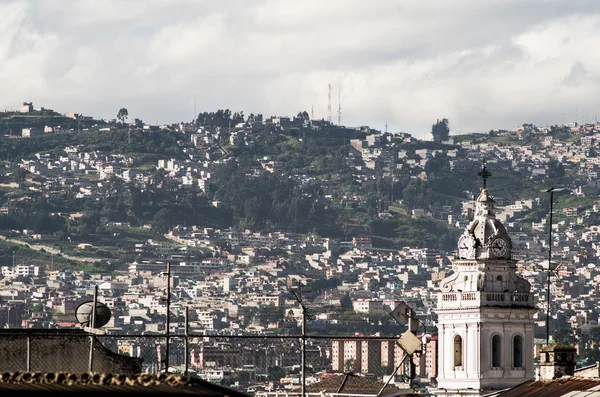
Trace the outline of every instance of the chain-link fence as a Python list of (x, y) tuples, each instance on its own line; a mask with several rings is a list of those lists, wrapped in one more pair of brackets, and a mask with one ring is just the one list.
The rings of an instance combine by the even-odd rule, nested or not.
[[(128, 335), (122, 334), (90, 335), (80, 330), (65, 332), (42, 330), (3, 330), (0, 340), (0, 371), (20, 371), (43, 372), (57, 371), (78, 372), (90, 371), (95, 372), (149, 373), (156, 374), (161, 372), (186, 373), (219, 384), (258, 393), (277, 392), (301, 392), (303, 382), (306, 389), (316, 383), (340, 374), (352, 372), (377, 382), (406, 386), (411, 372), (418, 377), (420, 372), (425, 372), (424, 354), (417, 354), (412, 360), (414, 364), (411, 369), (410, 360), (404, 360), (404, 353), (396, 342), (396, 338), (376, 337), (335, 337), (309, 335), (304, 339), (300, 336), (277, 336), (273, 335), (239, 336), (185, 334), (173, 334), (169, 336), (168, 349), (166, 335)], [(304, 375), (302, 369), (303, 361), (305, 365)]]

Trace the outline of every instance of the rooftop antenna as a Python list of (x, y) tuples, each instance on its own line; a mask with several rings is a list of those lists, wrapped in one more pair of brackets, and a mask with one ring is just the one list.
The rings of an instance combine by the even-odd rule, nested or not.
[(388, 133), (388, 124), (386, 120), (385, 125), (385, 133)]
[(331, 100), (331, 88), (332, 90), (331, 84), (328, 84), (328, 111), (327, 120), (330, 124), (332, 121), (332, 117)]
[(341, 84), (340, 82), (338, 89), (338, 125), (341, 125), (341, 116), (342, 112), (341, 111)]
[(311, 105), (311, 120), (314, 120), (314, 105), (315, 104)]
[(193, 122), (195, 122), (197, 117), (197, 111), (196, 106), (197, 102), (195, 99), (194, 105), (194, 109)]

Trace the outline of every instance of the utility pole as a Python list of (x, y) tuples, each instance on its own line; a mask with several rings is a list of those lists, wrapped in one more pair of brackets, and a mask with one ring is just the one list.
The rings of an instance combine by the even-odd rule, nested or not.
[(550, 303), (551, 295), (550, 291), (551, 283), (551, 269), (552, 247), (552, 231), (553, 203), (553, 199), (554, 187), (547, 190), (550, 195), (549, 233), (549, 239), (548, 260), (547, 283), (547, 297), (546, 295), (547, 303), (546, 330), (546, 346), (549, 346), (549, 341), (550, 307)]
[(302, 397), (306, 396), (305, 390), (306, 382), (306, 322), (307, 318), (310, 314), (308, 311), (308, 309), (302, 299), (302, 296), (292, 289), (290, 291), (301, 307), (302, 311), (301, 336), (301, 393)]
[(163, 272), (162, 275), (167, 277), (167, 286), (166, 307), (166, 335), (165, 358), (165, 372), (169, 374), (169, 356), (170, 334), (170, 307), (171, 285), (171, 263), (169, 260), (167, 263), (167, 272)]

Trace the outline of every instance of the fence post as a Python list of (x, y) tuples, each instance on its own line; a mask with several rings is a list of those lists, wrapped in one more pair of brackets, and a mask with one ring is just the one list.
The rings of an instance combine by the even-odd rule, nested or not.
[[(92, 329), (94, 329), (96, 325), (96, 309), (97, 301), (98, 285), (96, 284), (94, 288), (93, 302), (90, 320), (89, 319), (88, 326)], [(94, 337), (92, 333), (90, 336), (89, 366), (88, 367), (89, 372), (93, 372), (93, 353)]]
[(166, 308), (166, 335), (165, 356), (165, 373), (169, 373), (169, 356), (170, 334), (170, 306), (171, 284), (171, 263), (169, 260), (167, 263), (167, 272), (162, 274), (167, 276), (167, 285)]
[(185, 326), (184, 348), (184, 358), (185, 356), (184, 365), (184, 373), (187, 377), (188, 372), (189, 362), (189, 334), (188, 313), (189, 307), (185, 306), (184, 318)]
[(305, 374), (306, 364), (306, 335), (305, 331), (306, 323), (306, 310), (304, 306), (305, 305), (301, 305), (302, 309), (302, 326), (301, 330), (302, 338), (302, 342), (301, 365), (301, 391), (302, 397), (305, 397), (306, 373)]
[(26, 368), (27, 372), (30, 372), (31, 370), (31, 348), (30, 344), (31, 340), (29, 334), (26, 339), (26, 346), (27, 350), (26, 355), (27, 353), (26, 362)]

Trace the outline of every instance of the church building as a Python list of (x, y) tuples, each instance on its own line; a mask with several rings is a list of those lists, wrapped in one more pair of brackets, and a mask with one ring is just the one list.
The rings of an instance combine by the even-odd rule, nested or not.
[(479, 174), (483, 179), (483, 190), (477, 199), (474, 218), (458, 240), (458, 258), (452, 262), (453, 273), (441, 281), (436, 312), (438, 316), (438, 366), (437, 387), (433, 394), (446, 397), (482, 396), (495, 391), (513, 387), (534, 378), (533, 356), (534, 352), (534, 325), (533, 316), (536, 310), (530, 283), (517, 274), (516, 260), (512, 259), (512, 242), (503, 224), (495, 217), (494, 201), (487, 189), (487, 179), (491, 174), (485, 165)]

